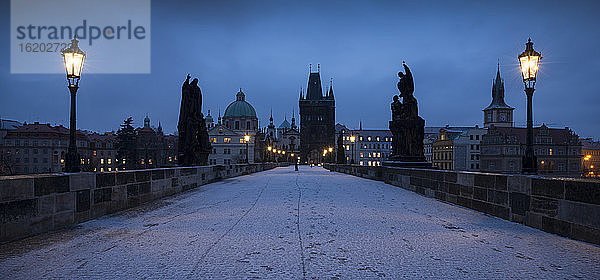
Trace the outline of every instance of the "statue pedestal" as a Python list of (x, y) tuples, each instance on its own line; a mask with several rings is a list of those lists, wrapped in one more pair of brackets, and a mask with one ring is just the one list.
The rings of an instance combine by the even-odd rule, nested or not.
[(389, 122), (389, 127), (394, 137), (392, 143), (393, 149), (393, 153), (387, 160), (382, 162), (383, 166), (414, 168), (433, 168), (431, 163), (427, 162), (424, 156), (423, 146), (424, 130), (425, 121), (420, 116), (415, 116), (411, 118), (394, 120)]

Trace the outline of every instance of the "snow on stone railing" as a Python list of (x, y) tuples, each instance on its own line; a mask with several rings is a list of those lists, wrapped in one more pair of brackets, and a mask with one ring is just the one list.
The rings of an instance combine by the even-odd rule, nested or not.
[(350, 165), (326, 164), (325, 168), (334, 171), (386, 182), (427, 196), (489, 214), (508, 220), (521, 223), (551, 233), (600, 245), (600, 181), (584, 179), (562, 178), (552, 178), (528, 175), (515, 175), (443, 170), (388, 167), (377, 167)]
[(0, 243), (66, 227), (125, 209), (134, 207), (146, 202), (195, 188), (201, 185), (227, 178), (258, 172), (287, 164), (267, 163), (245, 164), (226, 166), (219, 165), (209, 166), (163, 168), (99, 173), (86, 172), (78, 173), (25, 175), (0, 177)]

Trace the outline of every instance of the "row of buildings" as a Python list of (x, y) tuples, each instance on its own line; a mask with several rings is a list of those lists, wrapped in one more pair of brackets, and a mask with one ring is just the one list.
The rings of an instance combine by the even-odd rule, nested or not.
[[(69, 129), (62, 126), (54, 126), (37, 122), (30, 124), (7, 120), (0, 120), (1, 141), (0, 150), (0, 174), (52, 173), (62, 172), (69, 143)], [(94, 172), (115, 171), (123, 166), (117, 154), (117, 134), (113, 132), (99, 133), (77, 130), (76, 135), (76, 143), (81, 160), (82, 171)], [(165, 135), (160, 124), (157, 128), (150, 127), (150, 119), (146, 116), (143, 127), (136, 128), (136, 148), (139, 161), (135, 164), (135, 168), (153, 168), (161, 166), (172, 166), (176, 165), (177, 138), (173, 135)]]
[[(206, 120), (212, 150), (209, 156), (209, 164), (227, 165), (246, 162), (279, 161), (289, 161), (314, 164), (336, 161), (336, 153), (328, 152), (336, 148), (337, 138), (341, 137), (346, 162), (367, 166), (380, 166), (391, 153), (392, 134), (389, 130), (362, 129), (362, 123), (358, 129), (350, 129), (341, 124), (335, 124), (335, 99), (332, 84), (324, 93), (319, 70), (315, 72), (310, 71), (306, 91), (301, 90), (298, 100), (300, 123), (296, 124), (296, 117), (293, 110), (289, 122), (286, 116), (279, 125), (275, 125), (272, 113), (267, 126), (261, 128), (255, 109), (246, 99), (246, 94), (240, 89), (235, 95), (235, 99), (215, 121), (209, 109)], [(507, 173), (519, 173), (521, 169), (521, 159), (524, 153), (526, 128), (514, 127), (513, 110), (504, 100), (504, 84), (499, 67), (492, 86), (492, 100), (490, 105), (483, 109), (483, 126), (425, 127), (424, 152), (426, 159), (439, 169)], [(68, 142), (69, 131), (65, 127), (46, 124), (23, 124), (13, 121), (0, 120), (0, 172), (11, 174), (50, 172), (60, 172), (63, 168)], [(556, 129), (544, 125), (534, 128), (534, 144), (540, 174), (562, 176), (597, 176), (596, 170), (600, 165), (600, 144), (590, 139), (582, 139), (568, 128)], [(176, 165), (177, 135), (164, 135), (160, 122), (157, 128), (150, 127), (150, 118), (146, 116), (143, 127), (135, 129), (136, 139), (137, 169)], [(117, 155), (117, 135), (113, 132), (101, 134), (77, 131), (77, 141), (83, 171), (114, 171), (123, 166)]]

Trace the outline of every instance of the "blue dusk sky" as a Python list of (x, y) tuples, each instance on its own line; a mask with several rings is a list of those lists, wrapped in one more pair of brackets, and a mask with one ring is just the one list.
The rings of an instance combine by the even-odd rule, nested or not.
[[(582, 137), (600, 137), (600, 35), (599, 1), (165, 1), (153, 0), (151, 8), (151, 74), (84, 74), (78, 94), (78, 127), (101, 132), (115, 130), (130, 115), (138, 127), (147, 113), (156, 127), (159, 120), (166, 132), (176, 132), (182, 84), (187, 73), (198, 78), (204, 99), (203, 111), (210, 109), (215, 119), (219, 108), (222, 113), (240, 87), (246, 94), (246, 98), (256, 109), (261, 127), (267, 125), (271, 108), (277, 125), (294, 110), (297, 114), (300, 87), (306, 88), (309, 64), (320, 64), (323, 83), (327, 88), (332, 77), (336, 101), (336, 121), (356, 129), (361, 119), (364, 128), (385, 129), (391, 113), (389, 107), (393, 95), (398, 93), (396, 86), (403, 59), (411, 68), (415, 81), (415, 96), (419, 102), (419, 111), (427, 126), (458, 125), (482, 125), (484, 108), (491, 102), (491, 85), (499, 63), (506, 90), (506, 103), (514, 108), (515, 125), (525, 126), (525, 96), (517, 59), (529, 37), (544, 57), (534, 95), (534, 118), (536, 126), (545, 123), (552, 127), (570, 127)], [(31, 122), (37, 121), (68, 126), (69, 98), (63, 74), (10, 74), (10, 1), (2, 0), (0, 6), (0, 118)]]

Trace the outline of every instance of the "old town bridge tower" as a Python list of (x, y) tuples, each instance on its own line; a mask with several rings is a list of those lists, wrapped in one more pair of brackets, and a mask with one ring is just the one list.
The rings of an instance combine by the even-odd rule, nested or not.
[(306, 163), (318, 163), (323, 161), (323, 150), (332, 147), (335, 151), (335, 102), (332, 85), (331, 84), (325, 96), (323, 95), (320, 75), (319, 71), (313, 73), (311, 69), (309, 73), (308, 85), (305, 97), (300, 91), (299, 105), (300, 113), (300, 150), (301, 162)]

